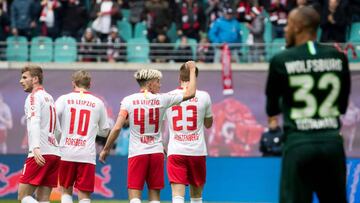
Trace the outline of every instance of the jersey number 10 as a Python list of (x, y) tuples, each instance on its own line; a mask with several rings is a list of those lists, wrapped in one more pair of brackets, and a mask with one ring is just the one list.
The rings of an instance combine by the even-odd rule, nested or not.
[[(85, 109), (81, 109), (79, 112), (78, 123), (77, 130), (77, 134), (81, 136), (86, 136), (88, 132), (89, 123), (90, 117), (90, 111)], [(74, 127), (76, 115), (77, 111), (76, 108), (72, 108), (70, 109), (71, 115), (69, 133), (69, 134), (73, 134), (74, 132)]]

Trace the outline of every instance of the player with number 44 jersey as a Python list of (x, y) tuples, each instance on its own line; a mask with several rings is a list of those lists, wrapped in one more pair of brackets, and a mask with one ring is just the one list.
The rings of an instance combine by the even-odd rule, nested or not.
[(111, 147), (115, 141), (126, 119), (129, 119), (130, 133), (128, 168), (128, 190), (130, 203), (140, 203), (143, 187), (146, 181), (149, 189), (149, 203), (160, 203), (160, 191), (164, 186), (164, 150), (160, 132), (163, 119), (167, 108), (192, 98), (195, 96), (196, 87), (195, 62), (189, 60), (185, 66), (190, 72), (190, 81), (187, 90), (178, 94), (159, 94), (160, 88), (160, 79), (163, 77), (160, 71), (152, 69), (143, 69), (136, 72), (134, 76), (140, 86), (140, 92), (131, 95), (126, 97), (122, 100), (119, 114), (115, 125), (111, 131), (106, 144), (103, 150), (100, 154), (100, 161), (104, 162), (110, 151)]
[(102, 100), (91, 94), (88, 90), (90, 87), (91, 77), (88, 72), (81, 70), (72, 74), (72, 82), (75, 91), (68, 94), (63, 95), (58, 98), (56, 102), (56, 106), (61, 124), (62, 128), (62, 137), (60, 143), (61, 160), (59, 176), (60, 185), (62, 188), (62, 203), (72, 203), (72, 194), (73, 186), (79, 190), (79, 203), (85, 203), (90, 202), (90, 194), (94, 191), (95, 171), (96, 158), (95, 139), (97, 135), (107, 136), (110, 126), (108, 126), (107, 117), (105, 106)]
[[(204, 126), (209, 129), (213, 124), (210, 95), (204, 91), (196, 90), (196, 94), (195, 97), (178, 105), (172, 107), (167, 110), (166, 115), (169, 128), (169, 134), (167, 170), (172, 189), (172, 203), (184, 203), (185, 187), (186, 185), (190, 185), (190, 189), (191, 203), (202, 203), (202, 192), (206, 177), (206, 159), (207, 151), (204, 130)], [(179, 94), (186, 90), (189, 82), (189, 72), (183, 65), (180, 69), (180, 73), (179, 77), (180, 87), (170, 93), (175, 94)], [(196, 67), (196, 77), (198, 74), (198, 70)]]

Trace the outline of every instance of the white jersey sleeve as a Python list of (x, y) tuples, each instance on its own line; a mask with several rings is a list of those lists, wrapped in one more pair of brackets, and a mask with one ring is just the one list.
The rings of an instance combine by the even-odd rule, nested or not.
[[(185, 101), (179, 104), (167, 109), (166, 114), (167, 119), (169, 128), (169, 134), (168, 155), (176, 154), (180, 155), (197, 156), (202, 156), (207, 155), (206, 145), (204, 131), (204, 118), (212, 117), (211, 104), (210, 95), (206, 92), (197, 90), (195, 97), (187, 101)], [(182, 89), (178, 89), (171, 92), (173, 93), (179, 93), (183, 91)]]
[(99, 129), (97, 134), (102, 137), (107, 137), (109, 133), (111, 125), (110, 127), (110, 124), (109, 119), (107, 115), (106, 108), (103, 102), (99, 104), (99, 105), (103, 106), (100, 109), (99, 114), (100, 118), (99, 119), (99, 124), (98, 122)]
[(60, 130), (56, 128), (59, 126), (56, 113), (55, 105), (52, 96), (50, 95), (41, 88), (41, 89), (36, 90), (28, 96), (25, 102), (25, 113), (27, 122), (27, 126), (29, 146), (29, 157), (33, 156), (32, 150), (36, 147), (39, 147), (43, 155), (48, 154), (59, 155), (58, 143), (55, 137), (55, 131)]

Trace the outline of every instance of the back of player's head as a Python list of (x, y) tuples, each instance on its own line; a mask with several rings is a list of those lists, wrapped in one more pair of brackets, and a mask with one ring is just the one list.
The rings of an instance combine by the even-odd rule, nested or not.
[[(190, 71), (186, 66), (185, 62), (184, 64), (181, 65), (180, 70), (180, 74), (179, 79), (182, 81), (190, 81)], [(198, 69), (196, 66), (195, 72), (196, 78), (198, 75)]]
[(44, 83), (43, 82), (43, 72), (41, 67), (37, 65), (30, 64), (26, 65), (25, 65), (24, 69), (23, 67), (21, 71), (22, 74), (26, 72), (29, 72), (32, 78), (33, 77), (38, 77), (39, 83), (40, 84)]
[(302, 24), (303, 28), (309, 31), (316, 33), (320, 23), (320, 16), (318, 12), (311, 6), (305, 6), (297, 8), (296, 7), (295, 13), (296, 19)]
[(142, 69), (135, 72), (134, 77), (138, 83), (141, 87), (145, 85), (146, 83), (147, 82), (154, 79), (160, 79), (162, 78), (162, 74), (159, 70), (151, 69)]
[(78, 70), (72, 74), (72, 80), (77, 87), (88, 89), (90, 88), (91, 81), (91, 77), (90, 73), (84, 70)]

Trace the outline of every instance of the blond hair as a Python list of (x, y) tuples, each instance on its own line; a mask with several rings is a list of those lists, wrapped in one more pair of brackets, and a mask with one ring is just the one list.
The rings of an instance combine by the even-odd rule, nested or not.
[(75, 84), (78, 87), (88, 89), (90, 88), (91, 78), (91, 77), (90, 73), (84, 70), (78, 70), (72, 74), (72, 80)]
[(138, 83), (141, 87), (145, 85), (146, 83), (147, 82), (154, 79), (160, 79), (162, 78), (162, 74), (159, 70), (151, 69), (142, 69), (135, 72), (134, 77)]

